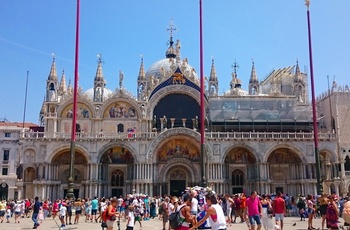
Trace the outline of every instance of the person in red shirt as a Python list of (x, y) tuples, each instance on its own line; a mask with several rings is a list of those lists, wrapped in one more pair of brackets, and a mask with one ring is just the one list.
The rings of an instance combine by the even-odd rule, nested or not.
[(280, 221), (280, 229), (283, 230), (283, 219), (286, 213), (286, 208), (285, 201), (282, 197), (282, 194), (279, 190), (277, 193), (277, 197), (273, 200), (273, 206), (272, 204), (273, 210), (273, 214), (275, 217), (275, 224), (278, 225)]

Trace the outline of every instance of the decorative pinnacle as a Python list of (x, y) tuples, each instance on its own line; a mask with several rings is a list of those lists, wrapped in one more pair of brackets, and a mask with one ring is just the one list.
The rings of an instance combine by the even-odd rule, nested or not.
[(52, 53), (53, 62), (55, 62), (55, 55), (56, 54)]
[(237, 73), (237, 70), (239, 67), (238, 63), (237, 63), (235, 59), (235, 62), (231, 65), (231, 69), (232, 67), (235, 74)]

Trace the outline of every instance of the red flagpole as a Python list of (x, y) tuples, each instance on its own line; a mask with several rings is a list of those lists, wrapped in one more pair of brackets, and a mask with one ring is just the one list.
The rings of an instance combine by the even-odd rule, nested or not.
[(313, 136), (314, 134), (315, 160), (316, 166), (317, 192), (319, 195), (323, 195), (323, 191), (320, 176), (320, 166), (319, 153), (318, 132), (317, 120), (316, 105), (315, 92), (314, 77), (313, 68), (312, 47), (311, 33), (310, 12), (309, 8), (310, 2), (310, 0), (306, 0), (307, 12), (308, 34), (309, 55), (310, 71), (311, 88), (312, 94), (312, 99), (313, 121), (313, 125), (314, 131)]
[(72, 127), (71, 139), (70, 160), (69, 174), (68, 183), (67, 198), (74, 198), (74, 172), (75, 152), (76, 130), (77, 108), (77, 102), (78, 80), (78, 68), (79, 46), (79, 35), (80, 13), (80, 0), (77, 0), (76, 24), (76, 29), (75, 60), (74, 81), (74, 85), (73, 106)]
[(202, 0), (199, 0), (199, 6), (200, 26), (200, 87), (200, 130), (201, 138), (200, 136), (201, 150), (201, 177), (202, 175), (201, 182), (203, 187), (206, 187), (207, 181), (206, 183), (205, 166), (205, 161), (204, 163), (205, 157), (205, 146), (204, 148), (205, 140), (205, 110), (204, 85), (203, 54), (203, 29), (202, 16), (203, 18), (202, 9)]

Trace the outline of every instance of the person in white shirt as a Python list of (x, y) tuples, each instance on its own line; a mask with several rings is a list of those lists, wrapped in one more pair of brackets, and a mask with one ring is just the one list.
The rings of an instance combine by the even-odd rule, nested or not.
[(135, 221), (134, 211), (134, 207), (133, 205), (129, 205), (128, 210), (129, 210), (127, 218), (127, 222), (126, 226), (127, 226), (126, 230), (133, 230)]
[(65, 227), (65, 218), (67, 210), (66, 205), (66, 204), (64, 201), (61, 205), (61, 206), (59, 210), (59, 216), (61, 223), (61, 227)]
[(15, 223), (20, 223), (20, 220), (19, 219), (22, 214), (23, 210), (22, 206), (22, 202), (21, 201), (17, 201), (17, 202), (14, 207), (15, 217)]
[(197, 191), (193, 190), (192, 189), (190, 195), (192, 199), (191, 200), (191, 204), (190, 213), (193, 215), (197, 215), (198, 211), (198, 201), (196, 197), (197, 195)]

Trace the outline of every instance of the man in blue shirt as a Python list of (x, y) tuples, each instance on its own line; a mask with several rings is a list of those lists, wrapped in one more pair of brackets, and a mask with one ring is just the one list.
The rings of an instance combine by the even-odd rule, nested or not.
[(33, 212), (32, 217), (33, 223), (34, 221), (34, 225), (33, 229), (38, 229), (36, 228), (40, 225), (37, 219), (38, 219), (38, 216), (40, 208), (41, 205), (39, 201), (38, 202), (39, 198), (37, 197), (35, 197), (35, 201), (33, 205), (32, 206)]
[(98, 203), (99, 203), (96, 196), (95, 196), (93, 200), (91, 202), (91, 206), (92, 212), (91, 210), (92, 218), (91, 216), (93, 222), (94, 219), (97, 223), (97, 221), (96, 216), (97, 218)]

